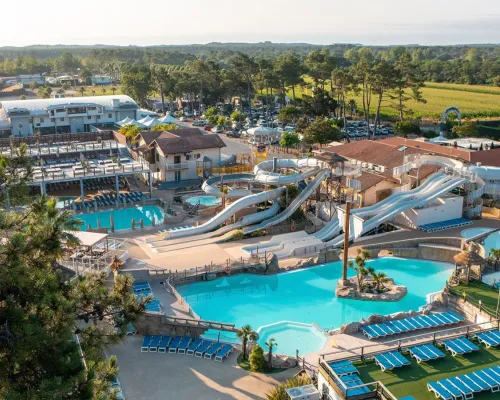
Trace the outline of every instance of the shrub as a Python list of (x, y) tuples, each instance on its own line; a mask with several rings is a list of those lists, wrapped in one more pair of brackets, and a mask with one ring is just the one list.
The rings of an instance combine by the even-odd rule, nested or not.
[(286, 389), (302, 386), (306, 385), (311, 384), (311, 379), (306, 375), (299, 375), (287, 380), (283, 383), (278, 385), (272, 389), (266, 394), (267, 400), (289, 400), (289, 397), (286, 392)]
[(239, 229), (232, 234), (231, 239), (234, 240), (242, 240), (244, 238), (244, 234), (242, 230), (240, 229)]
[(251, 368), (251, 370), (255, 372), (259, 372), (263, 370), (265, 361), (264, 352), (264, 351), (261, 346), (257, 345), (253, 346), (249, 359)]
[(406, 137), (410, 134), (420, 134), (421, 131), (419, 125), (416, 124), (411, 122), (405, 121), (401, 121), (394, 124), (394, 133), (399, 136)]
[(437, 137), (439, 134), (432, 130), (425, 130), (423, 134), (424, 138), (429, 139), (431, 139)]

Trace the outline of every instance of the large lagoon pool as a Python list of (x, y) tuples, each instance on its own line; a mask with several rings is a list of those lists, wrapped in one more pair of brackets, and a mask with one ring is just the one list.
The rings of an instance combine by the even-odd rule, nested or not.
[[(311, 324), (315, 323), (325, 329), (339, 328), (343, 323), (356, 321), (374, 314), (389, 314), (401, 311), (416, 310), (425, 304), (427, 294), (442, 290), (453, 269), (451, 264), (422, 260), (387, 257), (371, 260), (367, 263), (378, 271), (384, 271), (398, 283), (408, 286), (408, 293), (400, 302), (375, 302), (335, 298), (335, 288), (338, 280), (341, 276), (342, 265), (340, 261), (324, 265), (273, 275), (240, 274), (207, 282), (200, 282), (178, 286), (177, 289), (201, 318), (235, 324), (239, 327), (249, 323), (255, 331), (262, 326), (284, 321), (292, 321)], [(349, 269), (349, 276), (354, 276), (353, 271)]]
[(137, 206), (129, 208), (97, 212), (85, 214), (80, 214), (75, 217), (83, 221), (81, 228), (82, 230), (86, 230), (89, 224), (94, 229), (98, 227), (98, 219), (101, 228), (110, 228), (110, 216), (113, 215), (115, 230), (132, 229), (132, 219), (134, 219), (137, 224), (142, 217), (145, 226), (151, 226), (153, 217), (154, 215), (156, 223), (163, 221), (164, 213), (160, 207), (156, 206)]

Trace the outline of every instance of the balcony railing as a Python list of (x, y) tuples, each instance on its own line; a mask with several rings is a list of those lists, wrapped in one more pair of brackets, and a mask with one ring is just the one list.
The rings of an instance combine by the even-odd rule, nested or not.
[(175, 170), (188, 169), (188, 163), (186, 162), (184, 163), (180, 163), (166, 164), (166, 170), (170, 171)]

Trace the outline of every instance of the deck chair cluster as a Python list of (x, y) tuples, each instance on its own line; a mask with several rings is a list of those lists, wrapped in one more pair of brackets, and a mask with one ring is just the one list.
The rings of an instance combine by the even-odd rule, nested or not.
[(416, 359), (418, 363), (431, 361), (446, 357), (445, 354), (432, 344), (423, 344), (408, 348), (410, 355)]
[(411, 332), (422, 329), (426, 329), (450, 325), (452, 325), (463, 321), (462, 317), (450, 311), (447, 312), (437, 313), (426, 315), (412, 317), (399, 320), (395, 320), (377, 324), (368, 325), (362, 328), (362, 332), (370, 339), (374, 339), (397, 334)]
[(411, 364), (409, 360), (397, 351), (385, 352), (387, 353), (378, 354), (374, 356), (375, 363), (380, 367), (382, 371), (391, 370), (405, 366), (407, 366)]
[(347, 360), (342, 361), (329, 363), (329, 365), (333, 370), (339, 378), (346, 388), (344, 394), (347, 396), (356, 396), (365, 394), (371, 392), (368, 388), (364, 386), (364, 382), (360, 379), (359, 374), (357, 368), (353, 366), (351, 361)]
[(500, 344), (500, 331), (496, 330), (491, 330), (493, 331), (482, 332), (475, 335), (476, 338), (479, 342), (484, 344), (487, 348), (496, 347)]
[(500, 366), (495, 366), (490, 368), (486, 368), (471, 373), (437, 381), (428, 383), (427, 387), (429, 391), (434, 393), (436, 397), (445, 400), (468, 400), (473, 398), (475, 394), (486, 391), (489, 391), (495, 393), (500, 391)]
[(150, 295), (153, 299), (148, 303), (145, 305), (146, 311), (161, 312), (162, 305), (160, 301), (154, 298), (154, 294), (149, 283), (150, 282), (134, 282), (133, 285), (133, 290), (134, 294), (138, 300), (142, 299), (142, 298)]
[(451, 340), (443, 341), (442, 343), (445, 347), (445, 349), (449, 351), (455, 357), (464, 355), (472, 352), (479, 351), (479, 347), (466, 338), (464, 337), (459, 337)]
[(170, 336), (146, 335), (143, 340), (141, 346), (141, 352), (156, 352), (161, 353), (194, 355), (195, 357), (209, 359), (215, 359), (215, 361), (222, 362), (233, 350), (233, 346), (229, 344), (225, 344), (210, 340), (198, 338), (193, 340), (191, 337), (181, 336)]

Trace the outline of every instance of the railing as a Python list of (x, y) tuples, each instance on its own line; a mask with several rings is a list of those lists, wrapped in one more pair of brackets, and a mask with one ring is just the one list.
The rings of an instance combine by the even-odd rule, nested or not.
[(188, 163), (186, 162), (184, 163), (178, 163), (170, 164), (166, 164), (166, 170), (175, 170), (188, 169)]
[(461, 246), (462, 240), (461, 238), (443, 237), (427, 237), (423, 238), (407, 239), (403, 240), (395, 241), (362, 246), (367, 250), (376, 249), (391, 249), (400, 248), (415, 247), (421, 243), (430, 243), (450, 245), (460, 248)]
[(174, 285), (171, 284), (170, 279), (165, 280), (165, 284), (167, 288), (177, 299), (181, 305), (185, 305), (188, 309), (188, 313), (194, 318), (201, 321), (201, 317), (193, 310), (188, 302), (184, 298), (176, 289)]
[(234, 324), (217, 322), (218, 321), (213, 321), (197, 319), (192, 319), (180, 317), (176, 317), (164, 315), (165, 320), (169, 322), (173, 323), (177, 325), (190, 326), (198, 326), (205, 327), (210, 329), (226, 331), (231, 332), (236, 332), (239, 330)]
[(483, 311), (492, 317), (496, 318), (500, 317), (499, 316), (498, 310), (494, 309), (491, 307), (486, 305), (472, 293), (461, 293), (458, 289), (458, 287), (449, 286), (448, 288), (449, 292), (458, 298), (460, 298), (476, 307), (479, 311)]
[(25, 143), (29, 146), (34, 145), (38, 143), (43, 144), (48, 144), (64, 142), (85, 142), (103, 140), (113, 140), (114, 138), (113, 131), (109, 130), (96, 132), (70, 133), (65, 133), (46, 135), (23, 137), (18, 137), (0, 138), (0, 151), (9, 150), (12, 146), (16, 147), (21, 143)]

